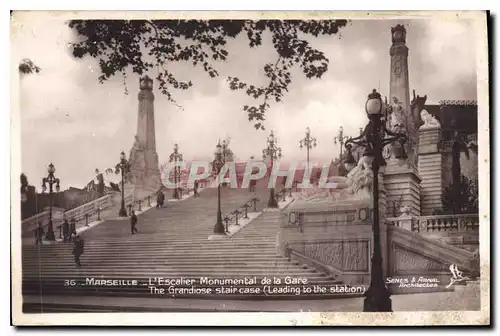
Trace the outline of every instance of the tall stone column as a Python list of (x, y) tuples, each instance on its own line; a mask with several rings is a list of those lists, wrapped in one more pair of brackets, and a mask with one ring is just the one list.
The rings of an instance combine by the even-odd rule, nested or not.
[(419, 154), (419, 172), (422, 178), (421, 187), (421, 193), (422, 197), (421, 206), (422, 215), (432, 215), (433, 211), (442, 209), (443, 177), (443, 173), (442, 169), (443, 163), (443, 155), (440, 151), (439, 145), (440, 139), (440, 128), (436, 126), (428, 128), (423, 127), (420, 129)]
[(140, 91), (138, 95), (138, 108), (137, 131), (134, 144), (130, 152), (130, 160), (131, 170), (129, 176), (129, 182), (134, 188), (135, 197), (140, 197), (157, 190), (161, 184), (158, 155), (156, 151), (154, 114), (154, 106), (153, 81), (148, 76), (140, 77)]
[(419, 116), (415, 115), (411, 107), (409, 88), (408, 57), (408, 48), (406, 45), (406, 29), (401, 25), (397, 25), (391, 29), (392, 44), (389, 53), (391, 58), (390, 75), (390, 103), (392, 112), (388, 121), (388, 128), (394, 129), (396, 126), (408, 136), (408, 142), (405, 147), (408, 156), (407, 160), (401, 161), (394, 157), (394, 153), (389, 148), (385, 155), (387, 164), (384, 181), (387, 199), (387, 216), (394, 216), (394, 207), (409, 206), (411, 215), (420, 216), (420, 178), (416, 167), (417, 163), (417, 157), (415, 149), (418, 143), (418, 135), (416, 131), (416, 127), (419, 121)]

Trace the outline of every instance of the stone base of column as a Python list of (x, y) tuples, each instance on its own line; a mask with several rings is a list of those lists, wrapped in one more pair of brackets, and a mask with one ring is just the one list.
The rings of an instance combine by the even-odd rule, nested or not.
[(420, 195), (420, 185), (421, 179), (416, 168), (406, 161), (401, 164), (393, 158), (392, 160), (388, 160), (384, 176), (384, 185), (386, 192), (387, 205), (386, 206), (386, 213), (387, 217), (399, 216), (399, 208), (403, 206), (408, 206), (410, 210), (409, 214), (415, 216), (420, 216), (421, 212)]

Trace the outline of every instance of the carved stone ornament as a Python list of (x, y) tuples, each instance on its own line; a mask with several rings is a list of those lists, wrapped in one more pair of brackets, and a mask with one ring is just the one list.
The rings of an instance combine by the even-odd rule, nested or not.
[(152, 90), (153, 86), (153, 83), (152, 79), (147, 76), (144, 76), (140, 78), (140, 89), (143, 90)]
[(421, 127), (420, 125), (420, 130), (425, 129), (437, 129), (441, 128), (441, 125), (437, 119), (431, 115), (428, 111), (424, 109), (421, 113), (421, 118), (424, 123)]
[(392, 38), (392, 43), (395, 44), (404, 44), (406, 41), (406, 30), (403, 25), (395, 25), (397, 26), (391, 28)]
[(289, 215), (289, 223), (293, 225), (295, 225), (298, 221), (298, 214), (295, 212), (291, 212)]
[(393, 67), (395, 76), (400, 77), (402, 73), (402, 56), (400, 55), (395, 55), (393, 61)]

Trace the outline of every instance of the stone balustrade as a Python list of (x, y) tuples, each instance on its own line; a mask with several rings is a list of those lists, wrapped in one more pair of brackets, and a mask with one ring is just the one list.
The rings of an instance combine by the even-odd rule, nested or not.
[(386, 218), (386, 222), (388, 225), (405, 228), (413, 232), (423, 233), (456, 232), (477, 231), (479, 228), (479, 214), (454, 214), (452, 215), (435, 215), (431, 216), (409, 217), (404, 216), (395, 218)]
[(49, 216), (49, 211), (44, 211), (40, 213), (26, 219), (24, 219), (21, 223), (21, 228), (23, 233), (27, 231), (30, 231), (35, 230), (39, 222), (45, 223), (48, 222)]
[[(78, 207), (64, 212), (62, 216), (55, 216), (53, 212), (53, 216), (52, 219), (54, 230), (63, 222), (64, 218), (69, 219), (67, 220), (74, 218), (77, 222), (85, 218), (86, 214), (90, 214), (92, 215), (102, 210), (107, 208), (112, 205), (111, 200), (111, 195), (108, 194)], [(49, 217), (49, 211), (45, 211), (22, 221), (21, 226), (23, 234), (26, 233), (31, 233), (31, 231), (35, 230), (40, 221), (44, 227), (48, 225)]]
[(77, 221), (84, 217), (88, 213), (92, 213), (97, 212), (97, 208), (101, 210), (108, 208), (111, 204), (111, 199), (110, 195), (106, 195), (102, 197), (81, 206), (65, 212), (64, 215), (65, 218), (70, 219), (75, 218)]

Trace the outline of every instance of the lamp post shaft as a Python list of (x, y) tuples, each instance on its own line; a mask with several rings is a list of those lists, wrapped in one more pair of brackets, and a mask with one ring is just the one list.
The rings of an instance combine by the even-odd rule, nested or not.
[[(214, 228), (214, 233), (219, 234), (225, 234), (225, 229), (222, 221), (221, 206), (221, 196), (220, 179), (219, 174), (220, 176), (220, 166), (217, 169), (217, 184), (218, 182), (217, 189), (217, 219), (216, 224)], [(216, 163), (220, 164), (220, 162)]]
[(49, 181), (49, 231), (51, 231), (52, 216), (53, 198), (53, 185), (52, 181)]
[(311, 147), (307, 146), (307, 169), (309, 169), (309, 160), (310, 162), (309, 158), (309, 154), (310, 148)]
[(221, 192), (220, 183), (218, 186), (218, 192), (217, 190), (218, 198), (218, 203), (217, 218), (217, 222), (218, 222), (222, 223), (221, 206)]
[(380, 132), (381, 128), (380, 118), (376, 118), (371, 121), (372, 126), (368, 135), (373, 149), (373, 154), (374, 158), (372, 163), (373, 179), (372, 195), (373, 201), (373, 253), (371, 261), (371, 281), (370, 286), (365, 294), (364, 307), (365, 312), (392, 312), (392, 303), (390, 298), (390, 294), (386, 287), (383, 273), (381, 244), (380, 227), (379, 192), (379, 174), (381, 163), (383, 146)]
[(342, 161), (343, 150), (343, 146), (344, 144), (343, 140), (341, 140), (340, 145), (340, 161)]
[(54, 241), (55, 239), (55, 235), (53, 229), (52, 213), (53, 201), (53, 183), (55, 182), (53, 177), (52, 174), (49, 174), (49, 216), (48, 227), (48, 231), (46, 235), (46, 239), (50, 241)]
[(119, 212), (119, 216), (122, 217), (127, 217), (127, 212), (125, 207), (124, 188), (124, 171), (125, 167), (123, 163), (122, 161), (120, 169), (121, 171), (121, 197), (121, 207)]
[[(274, 184), (270, 189), (270, 197), (268, 203), (268, 207), (271, 208), (277, 208), (278, 206), (275, 196)], [(270, 155), (271, 161), (271, 166), (269, 178), (271, 178), (274, 165), (274, 153), (271, 153), (271, 157)], [(273, 150), (274, 149), (270, 150), (273, 151)]]

